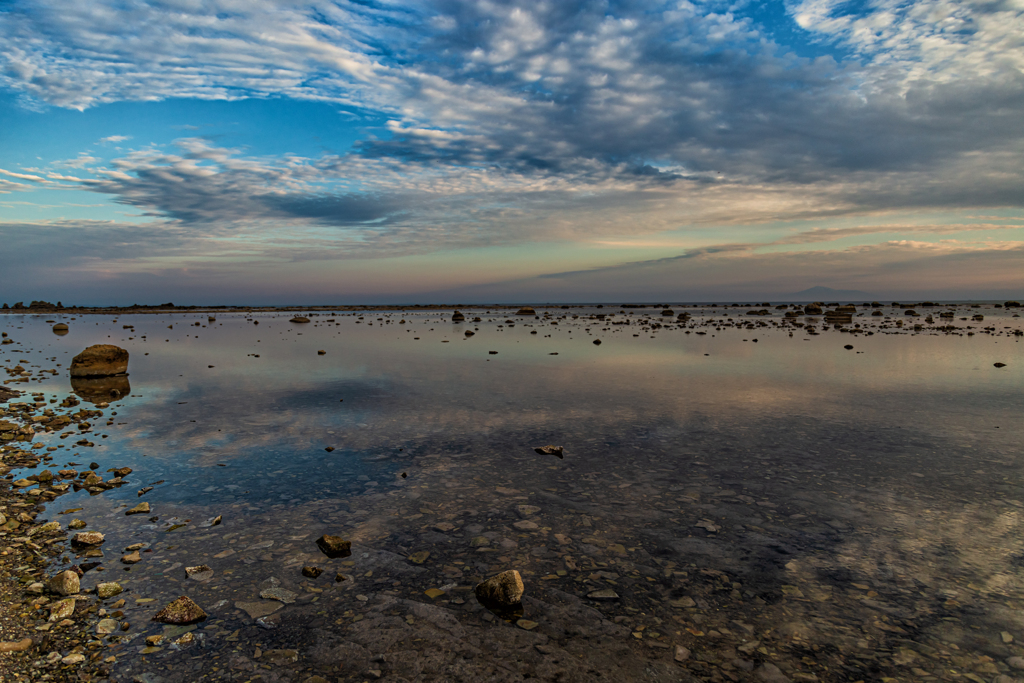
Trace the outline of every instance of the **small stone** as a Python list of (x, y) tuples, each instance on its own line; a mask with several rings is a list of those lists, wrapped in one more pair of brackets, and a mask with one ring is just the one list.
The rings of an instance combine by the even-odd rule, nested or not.
[(525, 630), (532, 630), (538, 627), (540, 623), (525, 619), (519, 619), (516, 623), (517, 626)]
[(147, 502), (142, 502), (137, 505), (129, 510), (125, 512), (125, 515), (150, 514), (150, 504)]
[(114, 596), (120, 594), (123, 590), (122, 586), (116, 582), (110, 582), (98, 584), (96, 588), (98, 597), (102, 599), (106, 599)]
[(484, 536), (475, 536), (470, 541), (470, 547), (484, 547), (490, 545), (490, 539)]
[(310, 319), (306, 317), (302, 316), (296, 316), (289, 320), (293, 323), (309, 323)]
[(560, 459), (564, 459), (563, 450), (565, 449), (561, 446), (546, 445), (548, 446), (536, 447), (534, 449), (538, 454), (547, 455), (554, 455)]
[(79, 532), (73, 536), (71, 543), (75, 546), (96, 546), (101, 545), (104, 541), (104, 535), (98, 532)]
[(195, 642), (195, 635), (191, 632), (189, 632), (184, 634), (174, 641), (174, 644), (180, 648), (184, 648), (193, 645)]
[(691, 654), (689, 649), (681, 645), (676, 645), (675, 648), (674, 660), (678, 662), (684, 662), (688, 660)]
[(86, 657), (82, 654), (78, 653), (74, 653), (66, 656), (62, 658), (61, 662), (66, 665), (71, 665), (80, 664), (86, 660)]
[(276, 587), (261, 590), (260, 597), (266, 599), (277, 600), (283, 603), (288, 604), (294, 603), (297, 596), (297, 594), (284, 588)]
[(282, 603), (273, 601), (254, 601), (250, 602), (236, 602), (235, 607), (244, 611), (254, 620), (271, 614), (279, 610), (283, 605)]
[(424, 592), (426, 596), (432, 599), (435, 599), (445, 594), (445, 591), (435, 588), (430, 588)]
[(74, 595), (80, 592), (80, 585), (79, 576), (76, 572), (69, 570), (65, 570), (51, 578), (48, 582), (48, 588), (52, 591), (61, 595)]
[(1007, 365), (1004, 363), (1000, 362), (996, 362), (995, 364), (994, 362), (994, 367), (999, 368), (1005, 367)]
[(119, 623), (113, 619), (106, 618), (99, 621), (96, 628), (96, 632), (99, 634), (110, 634), (116, 632), (119, 628)]
[(1006, 662), (1011, 668), (1019, 670), (1024, 670), (1024, 657), (1018, 656), (1013, 656), (1006, 659)]
[(188, 578), (197, 581), (204, 581), (214, 577), (214, 570), (206, 565), (196, 565), (198, 566), (187, 567), (185, 568), (186, 574)]
[(419, 551), (414, 553), (413, 553), (408, 556), (409, 561), (413, 563), (418, 565), (422, 565), (430, 556), (430, 551)]
[(49, 619), (50, 622), (56, 622), (71, 617), (75, 611), (76, 602), (76, 598), (66, 598), (56, 602), (51, 605), (51, 611)]
[(142, 558), (138, 551), (133, 551), (133, 552), (126, 554), (122, 556), (120, 561), (125, 564), (131, 565), (140, 562)]
[(0, 642), (0, 652), (22, 652), (31, 649), (34, 641), (30, 638), (26, 638), (19, 641)]
[(302, 575), (308, 578), (316, 579), (322, 574), (324, 570), (318, 567), (314, 566), (304, 566), (301, 571)]
[(1014, 639), (1012, 635), (1009, 632), (1003, 631), (1000, 635), (1003, 643), (1006, 644), (1012, 643)]
[(588, 598), (595, 600), (615, 600), (619, 599), (618, 593), (611, 589), (601, 589), (592, 592), (587, 595)]
[(162, 623), (176, 625), (182, 625), (194, 623), (206, 619), (207, 615), (193, 600), (186, 596), (182, 596), (169, 604), (154, 616), (152, 620)]
[(145, 641), (148, 646), (157, 646), (163, 641), (164, 637), (162, 634), (156, 634), (145, 637)]
[(346, 581), (348, 577), (347, 577), (343, 574), (341, 572), (337, 572), (335, 579), (335, 582), (340, 583)]
[(489, 605), (499, 607), (513, 607), (520, 603), (525, 590), (522, 578), (517, 570), (507, 570), (487, 579), (476, 586), (475, 593), (479, 601), (486, 606)]
[(344, 540), (339, 536), (323, 535), (315, 542), (320, 550), (328, 557), (333, 559), (351, 556), (351, 542)]
[(515, 528), (522, 531), (530, 531), (535, 530), (539, 528), (538, 524), (532, 521), (528, 520), (521, 520), (521, 521), (514, 523), (513, 526)]
[(516, 510), (520, 517), (525, 518), (540, 512), (541, 508), (537, 506), (531, 505), (517, 505)]

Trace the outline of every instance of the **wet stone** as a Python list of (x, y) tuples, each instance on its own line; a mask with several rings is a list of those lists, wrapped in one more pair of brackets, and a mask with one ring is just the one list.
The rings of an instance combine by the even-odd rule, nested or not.
[(187, 567), (185, 568), (186, 574), (188, 578), (197, 581), (204, 581), (214, 577), (214, 570), (206, 565), (196, 565), (198, 566)]
[(476, 586), (475, 593), (479, 601), (486, 606), (489, 605), (497, 607), (512, 607), (521, 603), (525, 588), (519, 572), (515, 570), (508, 570), (487, 579)]
[(75, 572), (70, 570), (66, 570), (52, 577), (47, 583), (48, 588), (52, 591), (61, 595), (73, 595), (79, 593), (80, 587), (79, 575)]
[(137, 505), (129, 510), (125, 512), (125, 515), (150, 514), (150, 504), (147, 502), (142, 502)]
[(73, 546), (77, 546), (84, 547), (101, 545), (104, 541), (104, 535), (98, 532), (80, 532), (75, 534), (71, 541)]
[(338, 536), (325, 535), (317, 539), (316, 543), (321, 552), (329, 558), (342, 558), (351, 556), (351, 542), (345, 540)]
[(96, 587), (98, 597), (102, 599), (106, 599), (114, 596), (120, 594), (123, 590), (122, 586), (116, 582), (99, 583)]
[(313, 566), (304, 566), (301, 571), (302, 575), (308, 578), (316, 579), (322, 574), (324, 570), (319, 567)]
[(186, 596), (181, 596), (166, 606), (153, 617), (153, 620), (161, 623), (177, 625), (191, 624), (206, 619), (207, 615), (192, 599)]

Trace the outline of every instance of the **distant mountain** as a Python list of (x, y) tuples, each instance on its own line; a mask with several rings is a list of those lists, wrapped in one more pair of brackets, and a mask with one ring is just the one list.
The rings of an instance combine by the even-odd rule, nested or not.
[(780, 300), (808, 301), (870, 301), (873, 295), (859, 290), (845, 290), (835, 289), (823, 286), (816, 286), (801, 291), (780, 296)]

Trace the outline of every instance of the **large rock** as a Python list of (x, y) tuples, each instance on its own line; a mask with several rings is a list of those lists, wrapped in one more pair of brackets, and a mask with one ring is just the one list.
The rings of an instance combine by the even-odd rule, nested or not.
[(80, 591), (80, 583), (78, 574), (70, 570), (65, 570), (51, 578), (48, 582), (48, 588), (54, 592), (65, 596), (78, 594)]
[(114, 596), (120, 594), (123, 590), (122, 586), (116, 582), (107, 582), (105, 583), (99, 583), (96, 588), (98, 597), (102, 599), (106, 599)]
[(456, 310), (452, 316), (452, 322), (462, 322), (465, 320), (465, 316), (460, 311)]
[(518, 570), (507, 570), (478, 584), (475, 589), (476, 596), (480, 602), (486, 606), (504, 607), (505, 608), (514, 607), (520, 604), (524, 591), (524, 585)]
[(320, 550), (329, 558), (341, 558), (351, 556), (351, 542), (343, 539), (337, 536), (325, 535), (317, 539), (316, 543)]
[(176, 625), (185, 625), (195, 623), (206, 619), (208, 615), (192, 600), (186, 596), (182, 596), (169, 604), (154, 616), (152, 620), (162, 623)]
[(808, 304), (803, 308), (805, 315), (822, 315), (822, 309), (820, 305), (816, 304)]
[(522, 307), (517, 311), (516, 315), (521, 316), (536, 316), (535, 310), (531, 307)]
[(69, 326), (64, 323), (58, 323), (53, 326), (52, 330), (54, 334), (61, 336), (68, 334), (69, 330)]
[(73, 358), (70, 369), (70, 377), (105, 377), (127, 373), (129, 357), (128, 351), (113, 345), (101, 344), (91, 346)]

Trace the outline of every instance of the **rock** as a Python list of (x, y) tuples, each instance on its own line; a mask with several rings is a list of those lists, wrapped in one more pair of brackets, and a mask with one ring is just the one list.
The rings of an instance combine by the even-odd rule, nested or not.
[(521, 520), (513, 524), (513, 527), (521, 531), (531, 531), (536, 530), (540, 527), (538, 524), (530, 520)]
[(760, 680), (770, 683), (790, 683), (790, 679), (776, 666), (768, 662), (764, 662), (755, 672)]
[(594, 345), (601, 345), (602, 343), (603, 342), (599, 339), (595, 339), (593, 342)]
[(1000, 362), (996, 362), (995, 364), (994, 362), (994, 367), (999, 368), (1005, 367), (1007, 365), (1004, 363)]
[(131, 565), (140, 562), (142, 558), (138, 550), (133, 552), (126, 554), (122, 556), (120, 561), (125, 564)]
[(75, 611), (76, 602), (76, 598), (66, 598), (52, 604), (49, 620), (51, 622), (56, 622), (71, 617)]
[(618, 593), (611, 589), (601, 589), (592, 592), (587, 595), (588, 598), (595, 600), (615, 600), (619, 599)]
[(547, 445), (548, 446), (536, 447), (534, 449), (538, 454), (547, 455), (554, 455), (560, 459), (564, 459), (563, 450), (565, 449), (561, 446), (557, 446)]
[(67, 324), (63, 323), (58, 323), (52, 326), (52, 330), (55, 334), (60, 335), (65, 335), (69, 332), (69, 328)]
[(96, 586), (98, 598), (106, 599), (114, 596), (120, 594), (123, 590), (122, 586), (116, 582), (107, 582), (105, 583), (101, 583)]
[(522, 504), (516, 506), (516, 510), (520, 517), (525, 518), (540, 512), (541, 508), (537, 506)]
[(675, 648), (674, 660), (678, 662), (684, 662), (688, 660), (691, 654), (689, 649), (681, 645), (676, 645)]
[(106, 344), (92, 345), (74, 357), (71, 364), (70, 377), (105, 377), (127, 373), (129, 358), (128, 351), (117, 346)]
[(206, 565), (196, 565), (198, 566), (186, 567), (185, 570), (188, 578), (197, 581), (204, 581), (213, 577), (214, 573), (213, 569)]
[(844, 346), (844, 349), (848, 350), (852, 350), (854, 348), (853, 345), (850, 345), (848, 344)]
[(301, 571), (302, 575), (308, 578), (316, 579), (322, 574), (324, 570), (318, 567), (314, 566), (304, 566)]
[(524, 592), (524, 585), (518, 570), (507, 570), (482, 582), (476, 586), (475, 593), (479, 601), (486, 606), (513, 607), (521, 603)]
[(23, 652), (31, 649), (33, 642), (31, 638), (26, 638), (19, 641), (4, 642), (0, 642), (0, 652)]
[(822, 315), (822, 309), (820, 305), (814, 304), (809, 304), (804, 307), (803, 311), (807, 315)]
[(1012, 656), (1005, 660), (1007, 664), (1013, 669), (1020, 670), (1024, 670), (1024, 657), (1018, 656)]
[(475, 332), (471, 330), (466, 330), (463, 335), (467, 337), (471, 337), (475, 335)]
[(51, 578), (47, 583), (49, 589), (54, 592), (65, 596), (78, 594), (80, 591), (80, 585), (79, 576), (76, 572), (69, 570), (65, 570)]
[(178, 625), (183, 625), (195, 623), (206, 619), (207, 615), (193, 600), (186, 596), (181, 596), (166, 606), (153, 617), (153, 621), (167, 624)]
[(36, 477), (37, 481), (43, 483), (47, 483), (52, 482), (54, 478), (52, 472), (47, 469), (39, 473)]
[(124, 513), (127, 517), (129, 515), (146, 514), (150, 513), (150, 504), (147, 502), (142, 502), (137, 505)]
[(260, 597), (264, 599), (276, 600), (286, 604), (294, 603), (297, 597), (296, 593), (280, 587), (273, 587), (262, 590), (260, 593)]
[(87, 526), (86, 522), (80, 519), (75, 518), (68, 524), (68, 528), (72, 530), (76, 530), (84, 528)]
[(518, 627), (528, 631), (535, 629), (539, 626), (539, 623), (537, 622), (525, 619), (520, 619), (515, 623)]
[(517, 311), (516, 315), (521, 316), (535, 316), (537, 315), (535, 311), (532, 307), (522, 307)]
[(83, 663), (86, 659), (85, 655), (78, 653), (74, 653), (66, 656), (61, 659), (61, 663), (67, 665), (74, 665)]
[(302, 316), (296, 316), (289, 320), (293, 323), (309, 323), (310, 319), (306, 317)]
[(320, 550), (328, 557), (333, 559), (351, 556), (351, 542), (344, 540), (339, 536), (323, 535), (315, 542)]
[(244, 611), (254, 620), (266, 616), (275, 612), (281, 608), (283, 604), (279, 602), (267, 601), (254, 601), (252, 602), (236, 602), (235, 607)]
[(411, 553), (408, 557), (409, 561), (413, 563), (418, 565), (422, 565), (430, 556), (430, 551), (417, 551), (419, 552)]
[(102, 635), (114, 633), (119, 629), (119, 623), (113, 619), (106, 618), (99, 621), (96, 628), (96, 633)]
[(452, 323), (461, 322), (465, 321), (465, 316), (460, 311), (456, 310), (452, 316)]
[(343, 574), (341, 572), (337, 572), (335, 579), (335, 582), (340, 583), (346, 581), (348, 577), (347, 577)]

